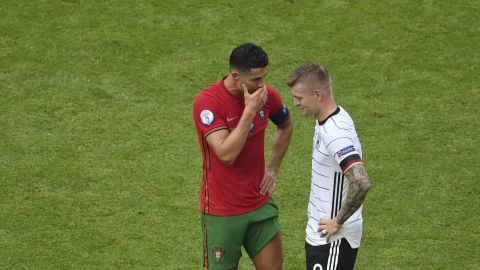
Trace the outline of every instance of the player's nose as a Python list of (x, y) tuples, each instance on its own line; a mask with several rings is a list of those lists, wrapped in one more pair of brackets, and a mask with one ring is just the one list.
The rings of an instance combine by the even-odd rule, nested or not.
[(297, 98), (293, 98), (293, 103), (295, 107), (298, 107), (300, 104), (299, 100)]

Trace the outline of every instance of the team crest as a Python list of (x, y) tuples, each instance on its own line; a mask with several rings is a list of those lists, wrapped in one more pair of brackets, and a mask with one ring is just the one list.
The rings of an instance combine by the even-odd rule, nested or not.
[(265, 114), (263, 108), (258, 112), (259, 117), (263, 120), (264, 120)]
[(314, 148), (318, 150), (320, 146), (320, 134), (316, 133), (315, 132), (314, 139), (315, 141)]
[(223, 248), (219, 247), (215, 247), (212, 254), (215, 259), (215, 262), (218, 263), (222, 262), (223, 258), (224, 258), (225, 252)]

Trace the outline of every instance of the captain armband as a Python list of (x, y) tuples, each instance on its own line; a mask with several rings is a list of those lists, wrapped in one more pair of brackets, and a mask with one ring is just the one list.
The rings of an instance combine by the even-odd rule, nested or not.
[(289, 111), (287, 107), (283, 104), (282, 103), (282, 107), (280, 111), (276, 114), (269, 117), (272, 122), (277, 126), (282, 124), (288, 119), (289, 115)]

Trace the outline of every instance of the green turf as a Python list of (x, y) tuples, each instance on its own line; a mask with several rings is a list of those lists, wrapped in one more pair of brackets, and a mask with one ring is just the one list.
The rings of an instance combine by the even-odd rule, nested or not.
[[(303, 117), (293, 107), (286, 79), (292, 68), (305, 61), (321, 61), (333, 74), (335, 99), (353, 116), (362, 142), (365, 162), (373, 185), (364, 208), (364, 234), (356, 269), (477, 269), (480, 264), (480, 249), (478, 168), (479, 124), (480, 3), (476, 1), (254, 1), (172, 1), (2, 0), (0, 8), (0, 269), (201, 269), (201, 234), (198, 209), (201, 157), (191, 114), (193, 98), (203, 88), (227, 73), (227, 59), (233, 47), (245, 41), (257, 42), (268, 52), (271, 62), (268, 82), (277, 88), (291, 109), (295, 124), (293, 140), (283, 165), (275, 198), (280, 206), (286, 269), (304, 269), (304, 231), (309, 190), (312, 119)], [(239, 269), (254, 269), (245, 254)]]

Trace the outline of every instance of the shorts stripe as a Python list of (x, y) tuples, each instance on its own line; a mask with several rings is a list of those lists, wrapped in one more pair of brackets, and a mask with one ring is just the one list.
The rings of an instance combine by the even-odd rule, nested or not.
[(339, 240), (332, 242), (330, 248), (328, 260), (327, 265), (327, 270), (335, 270), (337, 266), (338, 262), (338, 259), (340, 251), (339, 249), (340, 243), (341, 240), (339, 238)]
[(313, 246), (305, 242), (306, 260), (307, 270), (318, 270), (318, 265), (322, 265), (320, 269), (327, 270), (353, 270), (356, 259), (358, 249), (352, 249), (348, 242), (344, 237), (340, 239), (325, 245)]
[(203, 238), (204, 245), (203, 247), (204, 251), (203, 258), (204, 262), (203, 264), (205, 268), (208, 268), (209, 265), (208, 261), (208, 257), (207, 232), (207, 228), (206, 215), (203, 215), (203, 226), (204, 240)]

